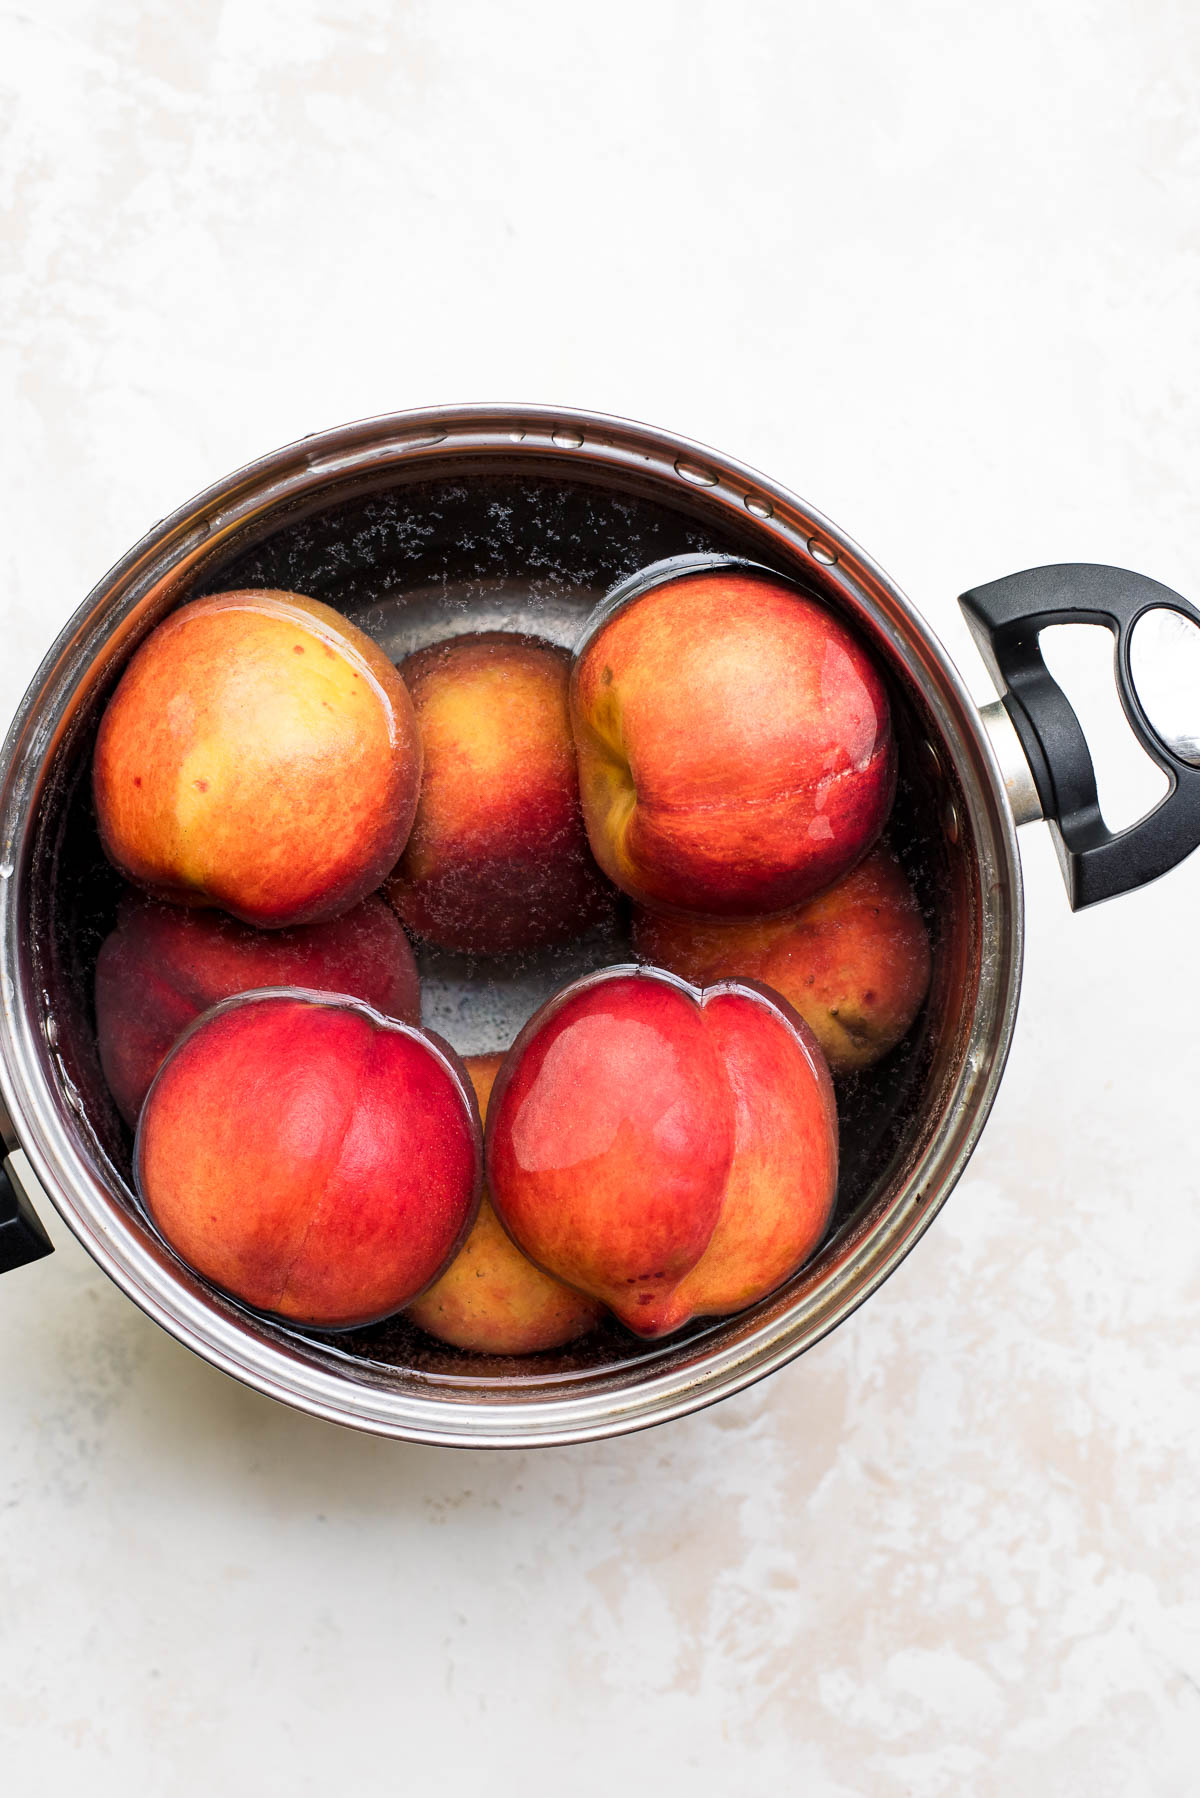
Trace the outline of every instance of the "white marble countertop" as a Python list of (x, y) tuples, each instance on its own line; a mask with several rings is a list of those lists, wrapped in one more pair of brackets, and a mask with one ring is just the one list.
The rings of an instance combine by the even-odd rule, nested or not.
[[(922, 1245), (862, 1312), (797, 1364), (733, 1401), (642, 1438), (530, 1455), (439, 1452), (356, 1437), (289, 1412), (217, 1374), (150, 1324), (52, 1221), (58, 1253), (0, 1286), (0, 1790), (14, 1798), (411, 1791), (756, 1794), (791, 1788), (819, 1798), (1190, 1796), (1200, 1729), (1200, 1161), (1195, 1148), (1200, 856), (1144, 893), (1071, 917), (1044, 826), (1023, 831), (1029, 923), (1025, 995), (1008, 1078), (970, 1172)], [(766, 1), (749, 12), (700, 0), (580, 7), (481, 0), (44, 0), (0, 13), (4, 184), (13, 222), (3, 304), (0, 716), (8, 717), (58, 627), (102, 571), (158, 516), (250, 456), (327, 424), (397, 406), (481, 397), (561, 401), (641, 417), (716, 444), (811, 498), (868, 547), (914, 597), (983, 697), (989, 686), (953, 603), (961, 588), (1043, 560), (1111, 560), (1199, 596), (1200, 22), (1169, 0), (964, 8), (944, 0)], [(1094, 741), (1127, 801), (1118, 730), (1101, 719)]]

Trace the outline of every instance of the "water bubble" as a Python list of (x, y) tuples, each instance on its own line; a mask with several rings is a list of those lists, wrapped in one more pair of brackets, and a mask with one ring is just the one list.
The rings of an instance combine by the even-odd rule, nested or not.
[(552, 441), (560, 447), (569, 448), (576, 448), (581, 447), (584, 441), (583, 434), (572, 428), (560, 427), (552, 432)]
[(838, 559), (837, 553), (822, 541), (815, 537), (808, 540), (807, 547), (814, 560), (825, 565), (835, 565)]
[(683, 479), (700, 486), (713, 486), (717, 484), (718, 476), (709, 469), (682, 459), (677, 459), (674, 464), (676, 473)]
[(770, 501), (764, 497), (753, 493), (749, 493), (744, 496), (744, 507), (754, 516), (763, 519), (770, 519), (773, 515), (773, 507)]

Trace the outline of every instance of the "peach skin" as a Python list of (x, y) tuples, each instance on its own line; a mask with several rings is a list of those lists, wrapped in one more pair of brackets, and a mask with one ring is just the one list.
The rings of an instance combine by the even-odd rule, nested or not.
[(569, 654), (535, 637), (496, 631), (461, 636), (417, 651), (400, 668), (412, 695), (423, 742), (424, 776), (412, 835), (388, 888), (388, 897), (411, 930), (436, 946), (470, 953), (499, 955), (576, 937), (610, 911), (613, 896), (591, 858), (583, 826), (568, 708)]
[(725, 983), (703, 992), (661, 970), (618, 967), (575, 981), (535, 1014), (507, 1055), (492, 1095), (485, 1138), (488, 1175), (495, 1210), (516, 1242), (540, 1267), (606, 1303), (629, 1328), (649, 1339), (675, 1330), (695, 1315), (741, 1308), (771, 1290), (810, 1254), (827, 1223), (836, 1184), (836, 1118), (828, 1072), (813, 1037), (784, 1001), (751, 983)]
[(373, 1322), (402, 1308), (443, 1271), (472, 1225), (481, 1188), (480, 1124), (471, 1084), (456, 1057), (437, 1039), (352, 1000), (281, 988), (227, 1000), (193, 1023), (165, 1060), (142, 1107), (134, 1153), (136, 1187), (149, 1215), (171, 1247), (204, 1277), (246, 1304), (296, 1323), (334, 1331)]
[(174, 907), (130, 891), (119, 902), (116, 926), (101, 946), (96, 966), (95, 991), (98, 1048), (104, 1076), (123, 1116), (133, 1126), (154, 1074), (177, 1038), (200, 1014), (222, 1000), (256, 988), (293, 986), (356, 997), (388, 1016), (416, 1025), (420, 1020), (420, 994), (415, 960), (401, 925), (383, 899), (370, 897), (336, 920), (272, 932), (257, 931), (218, 912)]
[[(485, 1189), (476, 1221), (461, 1250), (444, 1274), (408, 1308), (407, 1315), (430, 1334), (454, 1346), (475, 1352), (512, 1356), (552, 1349), (570, 1343), (594, 1328), (602, 1316), (601, 1304), (537, 1269), (516, 1246), (497, 1220)], [(485, 1119), (490, 1092), (503, 1058), (502, 1054), (467, 1058), (464, 1065), (473, 1083), (481, 1112)]]
[(894, 791), (894, 748), (887, 694), (870, 656), (837, 617), (817, 600), (765, 573), (731, 567), (680, 574), (600, 610), (576, 653), (570, 694), (583, 812), (592, 852), (608, 877), (633, 898), (655, 906), (718, 915), (754, 915), (794, 906), (847, 872), (869, 848), (886, 822)]
[(404, 847), (415, 811), (421, 772), (420, 742), (411, 700), (398, 673), (372, 640), (329, 607), (300, 595), (251, 589), (198, 599), (168, 616), (136, 650), (103, 713), (94, 754), (93, 789), (101, 840), (108, 858), (136, 884), (178, 903), (216, 906), (251, 925), (270, 928), (334, 918), (378, 887)]
[(871, 1066), (899, 1043), (914, 1022), (928, 990), (931, 962), (928, 933), (909, 882), (891, 849), (880, 846), (830, 889), (793, 911), (755, 918), (720, 919), (661, 914), (640, 907), (635, 910), (633, 933), (637, 956), (701, 985), (743, 976), (761, 982), (788, 1000), (816, 1036), (835, 1076)]
[(655, 1334), (668, 1334), (696, 1316), (726, 1315), (740, 1310), (775, 1289), (810, 1257), (824, 1235), (832, 1213), (837, 1188), (838, 1142), (836, 1107), (828, 1069), (815, 1039), (801, 1019), (774, 994), (744, 981), (708, 987), (702, 999), (705, 1021), (719, 1053), (733, 1095), (735, 1122), (734, 1152), (716, 1228), (701, 1259), (668, 1296), (654, 1318)]
[(606, 1303), (630, 1327), (649, 1335), (665, 1298), (699, 1260), (715, 1229), (732, 1158), (735, 1120), (732, 1096), (692, 990), (671, 976), (618, 967), (568, 985), (535, 1014), (509, 1051), (491, 1097), (486, 1141), (489, 1189), (497, 1214), (518, 1245), (544, 1270)]

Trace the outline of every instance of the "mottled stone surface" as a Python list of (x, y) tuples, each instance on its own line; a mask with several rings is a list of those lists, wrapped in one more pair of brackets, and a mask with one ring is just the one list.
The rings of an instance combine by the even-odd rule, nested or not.
[[(725, 1406), (639, 1439), (534, 1455), (472, 1455), (387, 1445), (316, 1424), (244, 1391), (158, 1332), (51, 1222), (60, 1253), (0, 1285), (0, 1787), (13, 1798), (418, 1792), (804, 1794), (817, 1798), (1182, 1798), (1196, 1791), (1200, 1710), (1200, 1176), (1195, 1145), (1200, 857), (1149, 891), (1072, 919), (1043, 828), (1023, 832), (1030, 909), (1026, 992), (1008, 1080), (972, 1169), (921, 1248), (859, 1315), (797, 1365)], [(498, 396), (561, 400), (648, 418), (720, 445), (811, 497), (872, 550), (920, 603), (982, 697), (988, 685), (952, 604), (960, 588), (1042, 560), (1107, 559), (1200, 595), (1196, 290), (1200, 242), (1200, 25), (1174, 0), (970, 8), (930, 0), (732, 7), (653, 0), (594, 7), (411, 0), (46, 0), (0, 13), (4, 191), (12, 211), (3, 299), (0, 715), (8, 717), (55, 630), (98, 576), (148, 524), (227, 468), (309, 430), (395, 405)], [(1134, 806), (1118, 730), (1103, 711), (1095, 733), (1115, 796)]]

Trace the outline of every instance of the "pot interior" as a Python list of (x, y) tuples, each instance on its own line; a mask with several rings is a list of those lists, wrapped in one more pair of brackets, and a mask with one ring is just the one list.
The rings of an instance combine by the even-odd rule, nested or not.
[[(32, 980), (61, 1105), (79, 1147), (124, 1219), (204, 1304), (294, 1358), (363, 1385), (506, 1405), (584, 1391), (614, 1391), (656, 1369), (700, 1375), (706, 1357), (807, 1303), (898, 1199), (933, 1130), (958, 1061), (978, 970), (978, 879), (969, 819), (938, 724), (895, 653), (895, 638), (860, 615), (848, 621), (868, 636), (889, 680), (900, 747), (899, 791), (889, 834), (919, 897), (933, 943), (934, 976), (929, 999), (905, 1041), (875, 1068), (838, 1082), (842, 1154), (838, 1208), (823, 1248), (786, 1286), (738, 1318), (698, 1324), (665, 1343), (643, 1344), (612, 1323), (565, 1350), (512, 1360), (467, 1354), (435, 1342), (403, 1317), (335, 1336), (287, 1328), (244, 1309), (206, 1286), (153, 1237), (131, 1188), (131, 1138), (106, 1091), (97, 1059), (92, 987), (97, 950), (112, 925), (122, 882), (99, 851), (88, 769), (98, 716), (125, 659), (166, 608), (232, 586), (285, 588), (313, 596), (345, 613), (395, 658), (451, 634), (500, 628), (532, 633), (571, 647), (592, 607), (616, 580), (659, 558), (690, 551), (728, 551), (770, 565), (847, 614), (847, 577), (742, 505), (735, 509), (698, 485), (647, 471), (578, 468), (555, 457), (493, 453), (349, 471), (269, 504), (190, 562), (185, 577), (165, 576), (81, 702), (43, 783), (27, 888)], [(559, 950), (485, 962), (418, 947), (425, 1020), (465, 1055), (504, 1048), (534, 1008), (568, 978), (632, 956), (624, 910), (614, 929)]]

